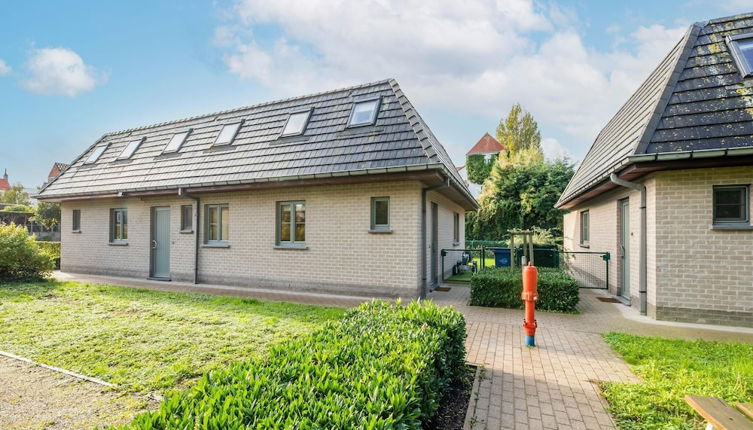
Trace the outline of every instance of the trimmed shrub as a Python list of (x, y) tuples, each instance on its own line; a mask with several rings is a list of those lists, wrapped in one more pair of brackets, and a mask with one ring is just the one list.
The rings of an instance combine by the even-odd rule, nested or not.
[(40, 240), (36, 243), (42, 250), (48, 254), (54, 259), (59, 259), (61, 252), (61, 243), (52, 241), (44, 241)]
[(157, 411), (140, 414), (126, 428), (149, 429), (223, 429), (246, 428), (272, 429), (349, 428), (382, 429), (390, 428), (419, 429), (431, 420), (451, 383), (461, 380), (465, 365), (465, 322), (461, 314), (450, 308), (439, 308), (430, 303), (412, 303), (405, 307), (382, 302), (371, 302), (350, 311), (342, 320), (328, 323), (316, 332), (298, 339), (284, 342), (271, 348), (268, 357), (235, 363), (226, 368), (208, 373), (193, 388), (168, 396)]
[(50, 274), (54, 266), (53, 257), (40, 248), (34, 237), (29, 235), (25, 227), (11, 223), (7, 225), (0, 224), (0, 281), (33, 280), (41, 279)]
[[(525, 303), (521, 300), (522, 284), (522, 272), (518, 269), (502, 268), (504, 269), (488, 269), (474, 275), (471, 279), (471, 305), (478, 306), (499, 307), (523, 309)], [(576, 281), (562, 270), (549, 268), (538, 268), (539, 272), (538, 290), (539, 299), (536, 305), (537, 309), (552, 311), (569, 312), (574, 312), (579, 301), (579, 287)]]

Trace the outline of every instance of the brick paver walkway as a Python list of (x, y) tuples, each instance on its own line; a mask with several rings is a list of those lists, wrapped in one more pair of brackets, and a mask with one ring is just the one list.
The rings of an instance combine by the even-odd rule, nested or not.
[(722, 331), (686, 325), (666, 325), (648, 322), (638, 322), (624, 317), (619, 304), (600, 302), (597, 297), (607, 295), (601, 291), (581, 290), (580, 315), (539, 312), (537, 318), (539, 325), (536, 335), (537, 348), (528, 348), (523, 345), (522, 311), (468, 306), (469, 290), (468, 286), (453, 286), (450, 292), (434, 292), (428, 297), (438, 304), (453, 306), (465, 315), (467, 322), (467, 339), (468, 361), (481, 367), (480, 378), (476, 381), (466, 421), (466, 428), (474, 430), (485, 429), (607, 429), (615, 427), (606, 409), (606, 403), (599, 393), (598, 381), (632, 382), (637, 380), (627, 364), (603, 341), (601, 334), (608, 331), (618, 331), (646, 335), (724, 340), (753, 341), (753, 330), (735, 331)]

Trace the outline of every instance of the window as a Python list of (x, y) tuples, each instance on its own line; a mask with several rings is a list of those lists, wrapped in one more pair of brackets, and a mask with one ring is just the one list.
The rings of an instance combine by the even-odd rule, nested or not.
[(193, 228), (193, 222), (192, 218), (193, 214), (193, 205), (182, 205), (181, 210), (180, 231), (184, 233), (192, 232)]
[(742, 76), (747, 77), (753, 75), (753, 33), (749, 33), (732, 36), (727, 36), (727, 44), (738, 67)]
[(106, 143), (105, 145), (101, 145), (96, 147), (90, 155), (85, 161), (84, 164), (92, 164), (96, 162), (107, 148), (108, 146)]
[(231, 144), (236, 137), (244, 121), (240, 121), (240, 122), (232, 124), (228, 124), (223, 126), (214, 144), (218, 146)]
[(303, 246), (305, 243), (305, 202), (301, 201), (289, 201), (287, 202), (278, 202), (277, 227), (277, 246)]
[(590, 237), (590, 216), (589, 211), (582, 211), (580, 214), (580, 244), (583, 246), (588, 246)]
[(110, 243), (122, 243), (127, 241), (127, 235), (128, 231), (127, 224), (127, 209), (111, 209), (110, 220)]
[(714, 186), (713, 191), (713, 224), (745, 224), (749, 223), (749, 185), (732, 185), (730, 186)]
[(373, 197), (371, 200), (371, 231), (390, 231), (389, 220), (389, 197)]
[(129, 142), (122, 152), (117, 158), (119, 160), (130, 159), (141, 144), (145, 140), (145, 136), (140, 139)]
[(205, 222), (205, 244), (211, 244), (226, 243), (229, 239), (229, 208), (228, 204), (213, 204), (211, 205), (206, 205)]
[(349, 122), (349, 126), (353, 126), (370, 125), (375, 123), (376, 118), (380, 103), (380, 99), (370, 100), (356, 103), (352, 110)]
[(303, 134), (306, 127), (312, 111), (310, 108), (309, 110), (302, 112), (292, 113), (286, 122), (282, 132), (281, 136), (285, 136), (298, 135)]
[(453, 212), (453, 242), (457, 245), (460, 241), (460, 214), (455, 212), (454, 214)]
[(72, 212), (72, 231), (75, 232), (80, 232), (81, 230), (81, 211), (75, 208)]
[(173, 153), (179, 151), (182, 146), (187, 139), (192, 130), (193, 129), (189, 129), (189, 130), (185, 132), (174, 134), (164, 149), (163, 153)]

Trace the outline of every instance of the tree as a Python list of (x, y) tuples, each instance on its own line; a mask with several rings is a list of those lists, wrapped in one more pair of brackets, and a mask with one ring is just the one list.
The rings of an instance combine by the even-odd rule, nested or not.
[(492, 155), (488, 160), (484, 154), (471, 154), (466, 156), (466, 165), (468, 180), (472, 183), (480, 185), (489, 177), (492, 168), (497, 159), (497, 155)]
[(5, 203), (22, 205), (31, 206), (31, 200), (29, 195), (24, 189), (23, 184), (17, 183), (8, 190), (3, 193), (0, 197), (0, 202)]
[(58, 203), (42, 202), (44, 201), (38, 203), (34, 211), (35, 214), (32, 220), (43, 227), (48, 230), (52, 230), (53, 227), (60, 224), (61, 214), (60, 206)]
[(537, 123), (531, 114), (523, 109), (520, 104), (516, 103), (512, 107), (506, 118), (501, 119), (496, 131), (498, 141), (508, 149), (508, 157), (513, 160), (519, 157), (524, 150), (531, 150), (535, 152), (541, 152), (540, 144), (541, 138)]

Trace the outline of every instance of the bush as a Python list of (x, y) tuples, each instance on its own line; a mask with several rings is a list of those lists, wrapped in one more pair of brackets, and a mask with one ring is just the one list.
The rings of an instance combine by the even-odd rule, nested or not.
[(61, 243), (52, 241), (38, 240), (37, 244), (42, 250), (48, 254), (54, 259), (59, 259), (61, 252)]
[(53, 257), (41, 249), (33, 236), (29, 236), (25, 227), (12, 224), (0, 225), (0, 281), (31, 280), (41, 279), (50, 274), (54, 266)]
[[(503, 268), (505, 269), (487, 269), (471, 277), (471, 305), (480, 306), (515, 308), (521, 309), (525, 306), (521, 299), (522, 285), (522, 272), (518, 269)], [(539, 298), (536, 305), (537, 309), (552, 311), (574, 312), (579, 300), (579, 287), (576, 281), (560, 269), (538, 268), (539, 272), (538, 290)]]
[(267, 358), (244, 361), (206, 374), (197, 385), (183, 392), (168, 396), (157, 411), (140, 414), (127, 428), (152, 429), (180, 429), (195, 428), (210, 429), (243, 428), (285, 429), (294, 428), (364, 428), (373, 429), (392, 428), (419, 429), (433, 417), (450, 384), (459, 381), (464, 371), (465, 322), (461, 314), (449, 308), (440, 308), (428, 303), (412, 303), (407, 306), (393, 305), (383, 302), (372, 302), (352, 310), (340, 321), (327, 323), (323, 328), (305, 337), (284, 342), (271, 348)]

